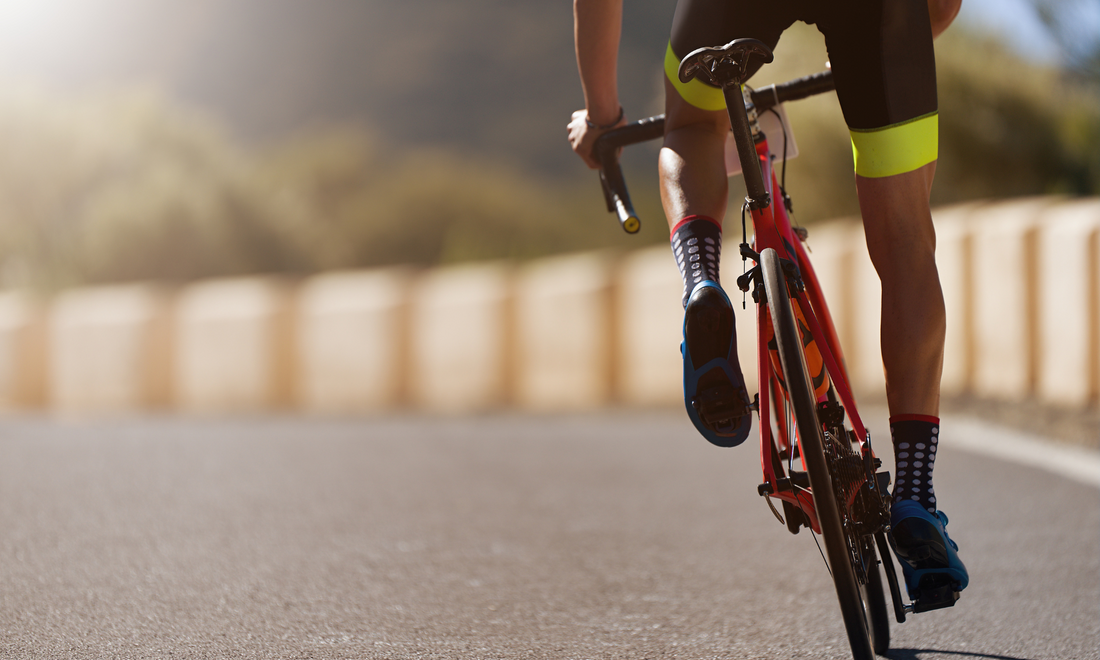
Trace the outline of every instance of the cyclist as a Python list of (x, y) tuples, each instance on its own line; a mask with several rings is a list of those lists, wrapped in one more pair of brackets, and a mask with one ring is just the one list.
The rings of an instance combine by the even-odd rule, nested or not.
[[(948, 520), (938, 509), (931, 479), (939, 433), (939, 390), (945, 332), (945, 308), (934, 257), (935, 237), (928, 200), (937, 160), (938, 124), (933, 38), (947, 28), (959, 11), (960, 0), (678, 0), (665, 65), (665, 139), (658, 159), (662, 201), (671, 232), (670, 239), (684, 282), (684, 378), (686, 411), (701, 435), (721, 446), (739, 445), (748, 435), (751, 416), (737, 355), (732, 307), (718, 280), (722, 222), (726, 210), (728, 182), (724, 165), (724, 145), (729, 123), (721, 90), (697, 80), (682, 85), (676, 74), (680, 59), (696, 48), (722, 45), (736, 38), (754, 37), (774, 48), (782, 32), (797, 19), (816, 25), (825, 37), (838, 96), (852, 138), (856, 185), (869, 252), (882, 284), (882, 351), (896, 465), (892, 513), (893, 541), (912, 599), (924, 588), (952, 582), (965, 589), (969, 576), (944, 528)], [(593, 143), (600, 134), (626, 123), (615, 80), (623, 0), (574, 0), (576, 54), (586, 107), (574, 113), (568, 129), (573, 150), (594, 169)], [(722, 368), (697, 369), (718, 357)]]

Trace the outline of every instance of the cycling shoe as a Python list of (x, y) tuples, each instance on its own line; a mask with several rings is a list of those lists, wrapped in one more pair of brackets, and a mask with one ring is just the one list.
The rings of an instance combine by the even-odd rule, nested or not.
[(890, 543), (901, 565), (909, 596), (913, 603), (915, 612), (919, 612), (952, 606), (968, 583), (968, 572), (957, 554), (958, 546), (946, 533), (947, 516), (942, 512), (931, 513), (915, 501), (902, 501), (892, 504)]
[(729, 447), (739, 445), (748, 437), (752, 416), (741, 369), (737, 358), (735, 325), (732, 306), (722, 288), (715, 281), (705, 280), (693, 288), (685, 310), (684, 340), (681, 346), (684, 368), (684, 392), (686, 409), (690, 419), (701, 434), (714, 445)]

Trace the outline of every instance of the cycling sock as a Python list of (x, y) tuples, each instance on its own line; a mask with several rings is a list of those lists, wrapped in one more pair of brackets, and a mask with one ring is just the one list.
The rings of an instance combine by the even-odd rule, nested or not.
[(682, 219), (672, 230), (670, 238), (674, 255), (684, 282), (683, 306), (686, 307), (690, 294), (697, 284), (708, 279), (719, 283), (719, 269), (721, 246), (721, 226), (719, 222), (709, 217), (696, 215)]
[(911, 500), (919, 503), (931, 513), (936, 512), (936, 500), (932, 480), (933, 471), (937, 450), (940, 421), (938, 417), (923, 415), (898, 415), (890, 418), (890, 426), (896, 464), (896, 474), (893, 497), (895, 503), (905, 500)]

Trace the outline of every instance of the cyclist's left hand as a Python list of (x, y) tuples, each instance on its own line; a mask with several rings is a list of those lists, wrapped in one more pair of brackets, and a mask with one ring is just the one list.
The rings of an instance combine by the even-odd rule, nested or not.
[(595, 126), (590, 126), (587, 120), (589, 114), (583, 109), (574, 112), (568, 126), (568, 138), (572, 148), (585, 162), (592, 169), (600, 169), (600, 164), (594, 152), (594, 145), (597, 138), (604, 133), (614, 128), (618, 128), (626, 123), (625, 117), (620, 118), (614, 126), (603, 128)]

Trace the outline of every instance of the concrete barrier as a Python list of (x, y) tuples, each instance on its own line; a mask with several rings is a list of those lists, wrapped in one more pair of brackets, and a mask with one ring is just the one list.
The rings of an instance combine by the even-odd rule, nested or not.
[[(621, 255), (590, 253), (542, 259), (518, 266), (495, 262), (438, 268), (421, 273), (400, 269), (324, 274), (306, 280), (300, 287), (263, 277), (197, 282), (172, 295), (153, 286), (134, 285), (80, 289), (61, 293), (48, 305), (11, 291), (0, 296), (0, 408), (25, 409), (46, 405), (62, 411), (120, 411), (174, 406), (181, 411), (224, 412), (293, 409), (323, 413), (356, 413), (408, 406), (427, 411), (465, 412), (515, 406), (538, 411), (584, 410), (609, 404), (681, 406), (681, 281), (667, 246)], [(938, 236), (937, 257), (948, 315), (942, 388), (945, 396), (966, 395), (1012, 401), (1034, 396), (1051, 405), (1075, 409), (1100, 402), (1100, 201), (1047, 198), (973, 204), (933, 210)], [(853, 385), (864, 400), (885, 394), (880, 347), (880, 289), (858, 222), (811, 226), (809, 247), (846, 354)], [(738, 351), (750, 394), (758, 392), (754, 304), (744, 307), (735, 283), (743, 268), (732, 241), (723, 260), (722, 279), (737, 316)]]
[(614, 346), (620, 331), (613, 312), (617, 307), (613, 299), (614, 270), (612, 256), (602, 253), (588, 253), (537, 260), (523, 267), (517, 280), (517, 294), (515, 302), (518, 369), (517, 402), (522, 408), (543, 411), (596, 409), (612, 401), (615, 394), (616, 352)]
[(46, 318), (44, 306), (35, 297), (19, 292), (2, 292), (0, 296), (0, 410), (34, 409), (43, 407), (46, 403), (47, 361)]
[(308, 279), (301, 287), (298, 299), (298, 329), (296, 333), (298, 365), (298, 402), (305, 411), (322, 413), (347, 413), (390, 409), (408, 401), (407, 376), (409, 370), (409, 291), (413, 270), (395, 269), (325, 274)]
[(165, 290), (151, 285), (122, 285), (77, 289), (65, 292), (54, 301), (50, 315), (48, 337), (50, 354), (47, 398), (55, 410), (76, 412), (119, 412), (153, 408), (166, 408), (170, 402), (170, 298)]
[(850, 341), (847, 356), (849, 371), (853, 389), (865, 398), (885, 400), (885, 379), (881, 350), (881, 287), (879, 278), (867, 251), (864, 233), (860, 224), (850, 256), (851, 287), (850, 300), (852, 301), (850, 317), (853, 330), (849, 333)]
[(1037, 299), (1038, 333), (1037, 390), (1042, 401), (1058, 406), (1079, 408), (1096, 401), (1100, 393), (1100, 310), (1100, 278), (1098, 260), (1100, 249), (1100, 199), (1058, 205), (1043, 212), (1037, 245), (1039, 290)]
[(973, 284), (971, 289), (974, 300), (974, 367), (973, 392), (981, 397), (1009, 400), (1022, 400), (1035, 392), (1038, 352), (1038, 283), (1038, 271), (1036, 251), (1040, 215), (1055, 203), (1049, 198), (987, 204), (974, 212)]
[(447, 412), (482, 410), (500, 407), (511, 401), (514, 379), (514, 339), (512, 315), (513, 268), (504, 262), (458, 266), (435, 269), (425, 274), (412, 291), (410, 314), (410, 382), (411, 402), (422, 409)]
[(944, 396), (958, 396), (971, 391), (974, 375), (974, 343), (973, 238), (974, 224), (969, 220), (981, 205), (967, 204), (933, 210), (937, 242), (936, 258), (946, 310), (946, 329), (941, 391)]
[[(616, 341), (618, 348), (618, 391), (621, 402), (630, 405), (683, 405), (683, 372), (681, 351), (684, 313), (682, 303), (683, 283), (670, 249), (662, 245), (635, 252), (623, 258), (618, 267), (617, 299), (619, 332)], [(727, 247), (721, 267), (720, 279), (734, 307), (739, 359), (750, 397), (758, 390), (755, 307), (750, 298), (747, 306), (742, 306), (742, 294), (737, 288), (735, 279), (742, 274), (741, 261), (736, 251)]]
[(807, 244), (812, 262), (825, 298), (845, 356), (845, 362), (850, 363), (852, 359), (849, 354), (855, 352), (857, 336), (855, 311), (858, 303), (854, 296), (853, 288), (855, 275), (854, 269), (857, 252), (864, 251), (861, 225), (857, 219), (815, 225), (810, 229)]
[(293, 313), (291, 291), (285, 283), (269, 278), (240, 278), (199, 282), (184, 289), (178, 297), (174, 327), (175, 339), (173, 383), (176, 403), (181, 410), (200, 413), (248, 412), (291, 407), (295, 377), (293, 371)]
[(639, 406), (653, 405), (666, 406), (682, 405), (682, 360), (679, 348), (682, 340), (683, 307), (681, 303), (683, 284), (670, 249), (666, 246), (657, 246), (632, 253), (623, 259), (619, 268), (618, 316), (621, 321), (621, 330), (615, 340), (620, 367), (619, 392), (623, 404)]

